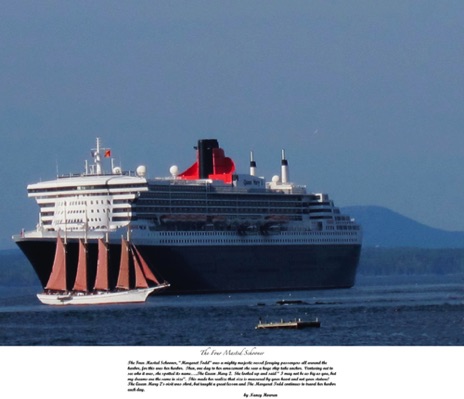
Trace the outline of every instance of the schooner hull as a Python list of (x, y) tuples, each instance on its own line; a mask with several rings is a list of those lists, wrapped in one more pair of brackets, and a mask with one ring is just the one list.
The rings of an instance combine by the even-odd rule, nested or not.
[(104, 292), (85, 294), (73, 294), (67, 295), (62, 293), (60, 294), (55, 294), (43, 293), (37, 294), (38, 299), (44, 304), (61, 306), (66, 305), (90, 305), (113, 304), (138, 303), (145, 302), (149, 295), (156, 291), (166, 288), (169, 285), (160, 285), (158, 286), (140, 289), (133, 289), (125, 291)]

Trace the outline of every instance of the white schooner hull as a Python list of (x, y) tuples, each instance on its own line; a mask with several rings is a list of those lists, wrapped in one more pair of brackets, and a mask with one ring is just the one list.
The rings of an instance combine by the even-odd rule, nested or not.
[(167, 288), (170, 284), (164, 284), (158, 286), (146, 288), (133, 289), (124, 291), (106, 292), (79, 294), (55, 294), (43, 293), (37, 294), (38, 299), (44, 304), (49, 305), (88, 305), (111, 304), (138, 303), (145, 302), (148, 296), (155, 291)]

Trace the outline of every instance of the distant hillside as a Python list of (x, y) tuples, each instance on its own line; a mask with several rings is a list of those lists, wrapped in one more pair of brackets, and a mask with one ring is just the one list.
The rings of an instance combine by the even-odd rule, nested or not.
[(355, 218), (363, 227), (364, 236), (363, 243), (363, 247), (406, 247), (429, 248), (464, 248), (464, 232), (451, 232), (430, 227), (403, 216), (386, 208), (374, 206), (355, 206), (342, 208), (343, 212)]

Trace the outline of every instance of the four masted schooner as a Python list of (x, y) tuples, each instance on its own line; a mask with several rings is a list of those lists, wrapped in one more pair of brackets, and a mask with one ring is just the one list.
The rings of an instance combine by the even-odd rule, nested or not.
[[(50, 277), (43, 293), (36, 294), (38, 298), (43, 304), (52, 305), (85, 305), (145, 302), (148, 296), (153, 293), (169, 287), (169, 282), (160, 282), (150, 269), (137, 248), (125, 238), (121, 238), (121, 254), (119, 271), (117, 283), (115, 288), (111, 288), (109, 283), (108, 262), (109, 251), (106, 243), (101, 237), (98, 241), (98, 256), (96, 276), (94, 286), (91, 290), (88, 285), (87, 248), (87, 244), (84, 239), (79, 239), (79, 256), (75, 281), (72, 290), (67, 290), (67, 277), (66, 244), (58, 233), (54, 262)], [(135, 276), (135, 282), (131, 288), (130, 282), (131, 267)]]

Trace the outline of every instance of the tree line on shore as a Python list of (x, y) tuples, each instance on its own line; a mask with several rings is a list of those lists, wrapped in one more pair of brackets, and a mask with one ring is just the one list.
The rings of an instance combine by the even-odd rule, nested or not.
[(440, 275), (451, 274), (464, 273), (464, 249), (460, 248), (452, 249), (405, 248), (379, 248), (369, 247), (363, 249), (358, 270), (359, 274), (372, 276), (391, 275), (405, 275), (436, 274)]
[[(404, 248), (382, 248), (368, 247), (362, 249), (361, 257), (358, 269), (358, 274), (368, 276), (409, 275), (440, 275), (464, 273), (464, 248), (448, 249)], [(0, 254), (0, 285), (6, 286), (10, 285), (15, 286), (40, 285), (39, 281), (32, 267), (22, 253), (18, 250), (2, 250)]]

